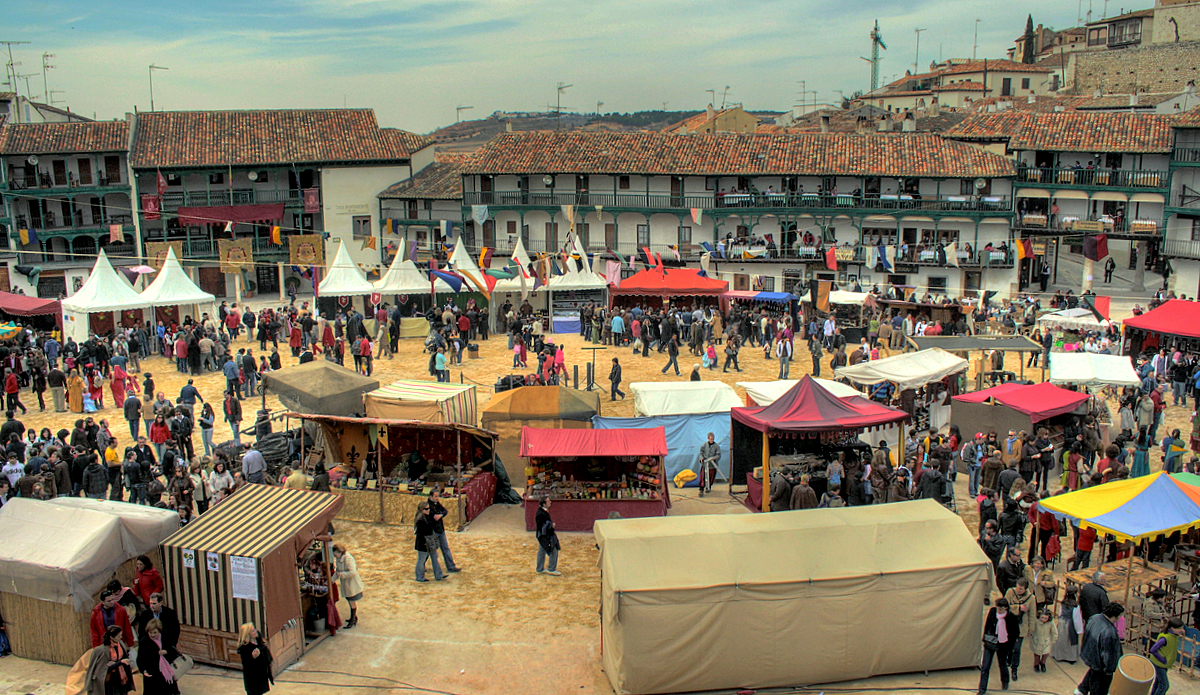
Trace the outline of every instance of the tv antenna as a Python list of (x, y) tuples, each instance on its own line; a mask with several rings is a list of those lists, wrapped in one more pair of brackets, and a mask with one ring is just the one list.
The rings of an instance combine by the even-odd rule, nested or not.
[(919, 60), (919, 53), (920, 33), (929, 30), (926, 28), (915, 28), (916, 40), (916, 46), (914, 60), (914, 75), (918, 74), (921, 72)]
[(456, 107), (456, 123), (461, 123), (461, 112), (468, 110), (475, 108), (472, 106), (460, 106), (462, 105)]
[(723, 110), (726, 106), (726, 102), (727, 96), (731, 88), (729, 85), (726, 85), (722, 93), (721, 108)]
[(47, 72), (50, 68), (54, 70), (55, 66), (50, 64), (49, 60), (56, 57), (54, 54), (44, 53), (42, 55), (42, 70), (44, 93), (48, 103), (50, 100), (50, 90), (48, 89)]
[(565, 84), (562, 82), (558, 82), (556, 88), (556, 105), (552, 108), (555, 115), (555, 126), (556, 131), (560, 130), (560, 125), (561, 115), (564, 108), (561, 103), (561, 98), (564, 92), (573, 86), (573, 84)]

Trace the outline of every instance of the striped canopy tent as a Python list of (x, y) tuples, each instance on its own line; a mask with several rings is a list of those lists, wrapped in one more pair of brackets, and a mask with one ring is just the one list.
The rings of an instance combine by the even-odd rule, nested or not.
[[(286, 667), (304, 651), (303, 629), (284, 630), (292, 620), (302, 624), (305, 618), (296, 562), (328, 530), (329, 524), (343, 505), (343, 498), (336, 494), (252, 484), (246, 486), (161, 543), (163, 571), (168, 603), (177, 609), (181, 625), (181, 641), (194, 646), (190, 654), (200, 661), (234, 667), (229, 655), (235, 652), (239, 625), (253, 623), (272, 647), (276, 672)], [(331, 561), (327, 542), (319, 541), (325, 561)]]
[(442, 423), (456, 423), (474, 426), (478, 423), (476, 386), (469, 384), (457, 384), (410, 380), (398, 380), (388, 385), (367, 393), (363, 397), (366, 416), (376, 418), (411, 420)]
[[(1111, 534), (1119, 540), (1137, 543), (1164, 535), (1200, 527), (1200, 488), (1190, 484), (1183, 479), (1160, 472), (1151, 475), (1112, 482), (1061, 495), (1053, 496), (1039, 502), (1042, 508), (1059, 518), (1076, 519), (1081, 527), (1095, 529), (1101, 533)], [(1129, 559), (1131, 567), (1134, 553), (1130, 552)], [(1126, 585), (1126, 604), (1130, 586)]]

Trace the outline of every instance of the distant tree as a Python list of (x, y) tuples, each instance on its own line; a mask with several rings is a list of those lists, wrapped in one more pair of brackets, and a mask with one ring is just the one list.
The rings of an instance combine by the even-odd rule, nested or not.
[(1031, 15), (1027, 15), (1027, 21), (1025, 31), (1023, 37), (1023, 52), (1021, 62), (1025, 64), (1033, 64), (1035, 61), (1035, 38), (1032, 19)]

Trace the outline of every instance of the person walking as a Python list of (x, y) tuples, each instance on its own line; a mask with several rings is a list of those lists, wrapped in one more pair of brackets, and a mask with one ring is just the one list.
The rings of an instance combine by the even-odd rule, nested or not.
[(247, 695), (263, 695), (269, 691), (274, 683), (272, 672), (272, 655), (269, 648), (255, 627), (252, 623), (247, 623), (240, 626), (239, 631), (237, 651), (241, 659), (244, 687)]
[(775, 353), (779, 361), (779, 374), (778, 379), (784, 380), (789, 378), (790, 368), (790, 363), (792, 355), (792, 345), (791, 341), (786, 334), (781, 334), (776, 342)]
[(1124, 613), (1124, 607), (1118, 603), (1109, 603), (1100, 614), (1092, 616), (1086, 623), (1082, 640), (1080, 656), (1088, 669), (1073, 695), (1108, 695), (1112, 680), (1123, 652), (1121, 640), (1116, 627), (1117, 620)]
[(536, 566), (536, 573), (543, 573), (555, 576), (562, 576), (557, 569), (557, 563), (561, 546), (555, 531), (555, 525), (550, 516), (551, 498), (543, 497), (540, 502), (535, 519), (535, 531), (538, 543)]
[(1033, 628), (1035, 620), (1036, 600), (1034, 593), (1031, 589), (1029, 579), (1023, 576), (1016, 580), (1016, 585), (1005, 593), (1005, 599), (1009, 602), (1010, 612), (1018, 616), (1018, 631), (1015, 636), (1013, 647), (1009, 662), (1011, 673), (1011, 680), (1017, 681), (1021, 657), (1021, 651), (1025, 637), (1029, 635)]
[(740, 339), (736, 332), (727, 337), (724, 350), (726, 357), (723, 368), (723, 373), (727, 373), (730, 365), (732, 363), (736, 371), (741, 372), (740, 366), (738, 362), (738, 353), (740, 349)]
[(47, 374), (47, 384), (50, 390), (55, 412), (66, 412), (66, 402), (65, 397), (67, 378), (64, 372), (56, 366), (53, 366)]
[(417, 560), (415, 570), (416, 582), (427, 582), (425, 575), (426, 560), (431, 560), (435, 580), (441, 581), (445, 578), (437, 558), (438, 546), (434, 523), (430, 515), (431, 506), (429, 501), (424, 501), (420, 503), (414, 525), (415, 537), (414, 547), (417, 552)]
[(621, 391), (619, 387), (622, 380), (622, 369), (618, 358), (612, 358), (612, 366), (609, 377), (611, 384), (611, 400), (615, 401), (618, 395), (623, 399), (625, 398), (625, 393)]
[(983, 638), (984, 649), (980, 671), (978, 694), (983, 695), (987, 692), (993, 661), (997, 661), (999, 665), (1002, 689), (1007, 690), (1009, 683), (1009, 664), (1019, 629), (1020, 618), (1010, 611), (1007, 599), (1001, 598), (996, 601), (996, 605), (989, 610), (986, 617)]
[(133, 441), (138, 440), (141, 422), (142, 408), (142, 404), (140, 398), (135, 391), (130, 390), (123, 402), (123, 412), (124, 416), (127, 421), (130, 433)]
[(164, 644), (161, 621), (152, 619), (147, 622), (139, 640), (139, 646), (136, 662), (143, 679), (143, 695), (178, 695), (179, 691), (176, 674), (172, 664), (180, 655), (177, 650)]
[(444, 519), (449, 511), (441, 504), (440, 491), (437, 487), (429, 493), (430, 517), (433, 522), (434, 532), (437, 537), (438, 548), (441, 552), (446, 571), (453, 573), (461, 571), (462, 567), (455, 562), (449, 547), (444, 525)]
[(701, 445), (699, 456), (700, 477), (699, 475), (700, 496), (703, 496), (706, 492), (710, 493), (721, 457), (721, 448), (715, 441), (715, 436), (713, 432), (709, 432), (705, 443)]
[(122, 629), (116, 625), (110, 625), (106, 630), (101, 644), (91, 651), (86, 672), (86, 695), (125, 695), (133, 690), (135, 686), (133, 677), (131, 660), (128, 646), (122, 642)]
[(236, 391), (231, 388), (227, 391), (224, 406), (225, 419), (230, 425), (234, 440), (237, 444), (241, 445), (240, 430), (240, 423), (242, 420), (242, 414), (241, 399), (236, 396)]
[(1150, 648), (1148, 656), (1155, 670), (1156, 676), (1151, 695), (1166, 695), (1169, 689), (1169, 682), (1168, 673), (1175, 664), (1178, 654), (1180, 637), (1185, 634), (1184, 623), (1178, 618), (1170, 618), (1164, 631), (1159, 634), (1157, 639)]
[(669, 359), (667, 363), (661, 371), (665, 375), (668, 370), (673, 367), (675, 371), (676, 376), (682, 376), (678, 365), (679, 345), (677, 334), (672, 332), (666, 340), (666, 348)]
[(335, 561), (335, 572), (332, 580), (338, 581), (341, 593), (349, 605), (351, 615), (343, 627), (347, 629), (355, 627), (357, 623), (357, 602), (361, 600), (364, 592), (362, 583), (354, 557), (346, 551), (345, 545), (336, 542), (333, 546), (333, 553)]
[(810, 336), (808, 343), (812, 361), (812, 374), (815, 378), (820, 376), (821, 361), (824, 353), (821, 342), (814, 336)]

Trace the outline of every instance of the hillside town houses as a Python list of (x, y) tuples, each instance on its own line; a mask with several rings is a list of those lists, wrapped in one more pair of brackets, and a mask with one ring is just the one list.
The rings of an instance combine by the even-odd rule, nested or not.
[[(1011, 109), (963, 111), (941, 132), (910, 131), (806, 132), (697, 132), (676, 126), (663, 132), (526, 131), (501, 133), (471, 153), (437, 153), (430, 137), (381, 127), (369, 109), (142, 112), (114, 122), (5, 123), (0, 129), (0, 220), (9, 248), (0, 263), (0, 287), (50, 297), (73, 294), (102, 248), (117, 266), (152, 265), (172, 245), (202, 289), (222, 297), (312, 292), (311, 286), (289, 259), (288, 236), (313, 233), (343, 243), (370, 280), (380, 276), (404, 242), (424, 260), (459, 240), (477, 257), (487, 248), (502, 266), (520, 242), (531, 256), (559, 253), (573, 228), (597, 271), (619, 258), (626, 276), (646, 250), (670, 264), (698, 265), (706, 253), (712, 272), (735, 288), (788, 291), (815, 278), (850, 288), (895, 287), (930, 295), (1011, 297), (1056, 275), (1061, 257), (1079, 253), (1085, 236), (1106, 235), (1111, 256), (1142, 285), (1146, 271), (1170, 266), (1169, 284), (1180, 293), (1194, 295), (1200, 283), (1200, 114), (1074, 110)], [(221, 272), (218, 248), (222, 239), (247, 240), (255, 268), (237, 277)]]

